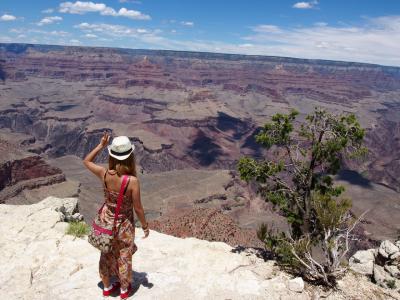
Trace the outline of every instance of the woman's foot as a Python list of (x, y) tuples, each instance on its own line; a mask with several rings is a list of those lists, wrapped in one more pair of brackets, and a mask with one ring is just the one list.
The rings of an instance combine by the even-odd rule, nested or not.
[(127, 291), (125, 291), (121, 290), (120, 297), (122, 299), (127, 299), (129, 296), (132, 290), (131, 284), (129, 284)]
[(116, 282), (112, 284), (111, 287), (103, 289), (103, 296), (109, 296), (111, 295), (120, 288), (120, 283), (118, 282)]

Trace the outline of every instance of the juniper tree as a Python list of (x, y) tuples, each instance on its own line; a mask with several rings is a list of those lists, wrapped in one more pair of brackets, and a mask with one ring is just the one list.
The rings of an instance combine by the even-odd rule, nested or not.
[[(239, 160), (238, 167), (241, 178), (247, 181), (256, 181), (258, 185), (258, 192), (285, 216), (292, 229), (288, 232), (275, 232), (263, 224), (258, 231), (258, 236), (277, 257), (282, 264), (310, 279), (321, 280), (328, 285), (332, 285), (336, 276), (346, 269), (341, 267), (341, 262), (348, 251), (350, 234), (356, 223), (350, 214), (351, 200), (341, 197), (345, 187), (335, 185), (333, 177), (340, 169), (344, 157), (355, 158), (364, 155), (367, 150), (362, 144), (365, 133), (354, 114), (333, 114), (321, 108), (316, 109), (301, 122), (297, 122), (298, 112), (293, 110), (288, 114), (275, 114), (256, 136), (256, 142), (266, 148), (273, 159), (256, 160), (246, 156)], [(322, 249), (325, 257), (321, 260), (314, 259), (313, 250), (317, 248)]]

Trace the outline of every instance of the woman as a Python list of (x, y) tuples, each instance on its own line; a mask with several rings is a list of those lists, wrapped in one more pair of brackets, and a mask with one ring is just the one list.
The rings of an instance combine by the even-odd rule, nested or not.
[[(109, 157), (108, 170), (94, 163), (93, 161), (99, 152), (108, 145), (110, 136), (105, 132), (100, 142), (85, 158), (83, 162), (85, 166), (101, 180), (103, 181), (104, 185), (105, 204), (100, 214), (100, 218), (106, 222), (113, 223), (115, 210), (119, 191), (121, 187), (123, 175), (129, 175), (128, 181), (124, 191), (123, 199), (117, 224), (117, 234), (113, 241), (111, 253), (101, 253), (99, 265), (99, 272), (104, 286), (103, 295), (108, 296), (112, 294), (120, 288), (120, 295), (121, 299), (127, 299), (131, 291), (132, 265), (132, 255), (136, 252), (137, 248), (134, 242), (135, 233), (133, 209), (140, 221), (145, 234), (144, 238), (148, 237), (149, 233), (149, 229), (145, 218), (140, 196), (140, 186), (136, 174), (135, 157), (133, 152), (134, 147), (126, 136), (120, 136), (113, 139), (112, 144), (108, 147)], [(110, 285), (110, 277), (114, 275), (119, 277), (119, 281)]]

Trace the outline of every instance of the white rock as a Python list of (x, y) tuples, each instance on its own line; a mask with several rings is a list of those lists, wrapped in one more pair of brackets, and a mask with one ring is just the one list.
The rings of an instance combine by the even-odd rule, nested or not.
[[(310, 300), (309, 290), (304, 289), (304, 283), (301, 278), (290, 280), (290, 276), (278, 269), (273, 261), (265, 261), (249, 253), (232, 253), (232, 247), (223, 243), (203, 241), (193, 238), (181, 239), (151, 231), (148, 239), (142, 239), (143, 234), (142, 230), (137, 230), (136, 242), (138, 249), (133, 258), (134, 273), (133, 284), (136, 291), (133, 298), (145, 300), (188, 299), (194, 300), (206, 299), (259, 300), (263, 299), (300, 300)], [(64, 214), (59, 209), (65, 207), (63, 199), (50, 197), (37, 204), (20, 206), (8, 205), (0, 205), (0, 299), (61, 300), (102, 299), (98, 273), (99, 252), (85, 240), (64, 234), (68, 223), (62, 222)], [(365, 277), (357, 278), (357, 286), (354, 285), (354, 278), (347, 279), (343, 278), (338, 282), (343, 288), (338, 292), (334, 291), (326, 300), (365, 299), (372, 299), (378, 295), (385, 299), (385, 294)]]
[(379, 250), (378, 250), (380, 255), (381, 255), (385, 258), (389, 258), (389, 256), (395, 253), (400, 251), (400, 249), (395, 245), (391, 242), (387, 240), (384, 240), (380, 245)]
[(400, 257), (400, 252), (396, 252), (390, 255), (390, 260), (398, 260)]
[(349, 263), (349, 267), (354, 271), (361, 274), (368, 275), (372, 275), (373, 273), (374, 261), (374, 249), (370, 249), (368, 250), (364, 250), (358, 251), (350, 258)]
[(300, 277), (299, 277), (289, 280), (288, 284), (289, 290), (300, 293), (303, 292), (304, 288), (304, 282), (302, 278)]
[(400, 274), (400, 271), (398, 267), (394, 265), (385, 265), (384, 267), (385, 271), (389, 273), (392, 277), (397, 278), (399, 278)]
[(374, 272), (373, 277), (377, 285), (378, 285), (384, 288), (388, 288), (392, 289), (391, 284), (395, 283), (394, 284), (394, 288), (400, 287), (400, 280), (398, 280), (385, 270), (384, 267), (375, 264), (374, 268)]
[[(98, 273), (99, 252), (85, 240), (64, 234), (68, 223), (61, 222), (67, 211), (71, 213), (75, 200), (66, 199), (66, 205), (62, 199), (50, 197), (39, 203), (25, 206), (0, 205), (0, 295), (0, 299), (65, 299), (72, 300), (89, 299), (101, 299), (101, 290), (97, 285), (100, 280)], [(142, 232), (138, 229), (136, 241), (139, 249), (134, 256), (134, 285), (138, 287), (134, 297), (141, 299), (286, 299), (309, 299), (306, 293), (293, 292), (287, 288), (288, 275), (277, 270), (272, 261), (265, 262), (254, 255), (233, 253), (231, 247), (225, 243), (204, 241), (192, 238), (181, 239), (151, 231), (149, 238), (142, 239)]]
[(377, 284), (380, 286), (385, 287), (385, 281), (388, 279), (386, 278), (390, 278), (390, 275), (387, 274), (382, 266), (376, 265), (375, 264), (374, 269), (373, 276), (376, 283)]

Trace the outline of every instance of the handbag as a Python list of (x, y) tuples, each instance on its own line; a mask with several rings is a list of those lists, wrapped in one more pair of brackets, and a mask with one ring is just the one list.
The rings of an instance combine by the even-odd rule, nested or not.
[(93, 246), (98, 249), (103, 253), (107, 253), (111, 252), (112, 246), (112, 242), (116, 234), (116, 225), (119, 214), (120, 208), (122, 204), (125, 186), (127, 182), (128, 176), (124, 175), (122, 180), (122, 184), (119, 193), (117, 201), (117, 205), (115, 211), (114, 220), (113, 224), (108, 223), (103, 221), (100, 217), (103, 208), (106, 203), (102, 205), (92, 223), (91, 229), (88, 238), (88, 242)]

